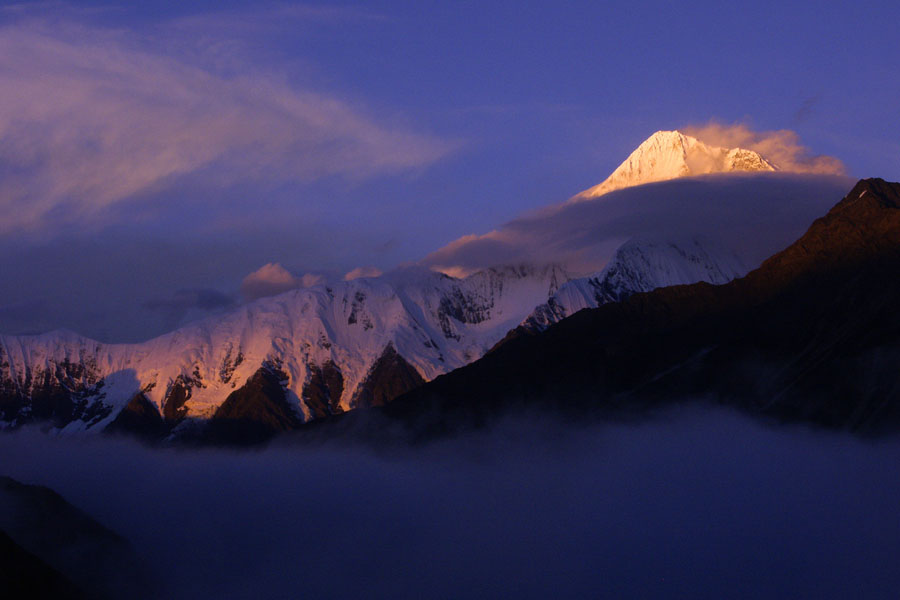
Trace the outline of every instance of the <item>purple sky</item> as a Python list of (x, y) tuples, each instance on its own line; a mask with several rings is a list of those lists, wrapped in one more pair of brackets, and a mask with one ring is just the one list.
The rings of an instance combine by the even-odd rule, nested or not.
[(268, 263), (280, 263), (296, 274), (314, 271), (344, 272), (368, 264), (384, 269), (420, 258), (464, 234), (483, 234), (529, 210), (560, 201), (600, 181), (653, 131), (709, 122), (742, 123), (756, 131), (791, 129), (813, 153), (839, 157), (851, 176), (900, 180), (900, 125), (895, 98), (900, 97), (895, 28), (900, 12), (897, 2), (861, 2), (850, 8), (817, 3), (681, 3), (515, 2), (437, 3), (403, 2), (330, 3), (148, 2), (135, 9), (124, 3), (29, 4), (0, 9), (0, 331), (17, 333), (66, 326), (98, 337), (136, 339), (165, 327), (165, 315), (151, 323), (121, 312), (122, 307), (227, 306), (245, 275)]

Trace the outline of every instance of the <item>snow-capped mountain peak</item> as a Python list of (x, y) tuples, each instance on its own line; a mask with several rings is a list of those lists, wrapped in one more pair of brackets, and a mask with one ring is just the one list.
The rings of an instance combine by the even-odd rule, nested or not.
[(574, 197), (574, 201), (594, 198), (618, 189), (654, 182), (689, 176), (740, 171), (774, 171), (778, 168), (756, 152), (749, 149), (712, 146), (678, 131), (657, 131), (646, 140), (603, 182), (582, 192)]

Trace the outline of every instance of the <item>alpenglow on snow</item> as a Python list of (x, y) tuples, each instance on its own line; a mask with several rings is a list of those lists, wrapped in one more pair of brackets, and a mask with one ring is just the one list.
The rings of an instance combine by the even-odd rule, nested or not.
[(777, 171), (777, 167), (754, 151), (741, 148), (725, 148), (708, 145), (697, 139), (677, 131), (658, 131), (646, 140), (603, 182), (574, 196), (571, 201), (579, 201), (598, 197), (615, 190), (649, 183), (705, 174), (735, 172)]
[[(510, 331), (528, 319), (540, 304), (538, 320), (542, 328), (574, 311), (661, 285), (702, 281), (720, 283), (740, 274), (731, 254), (713, 255), (692, 242), (683, 248), (670, 243), (628, 243), (604, 271), (590, 278), (572, 279), (559, 265), (490, 268), (460, 280), (419, 267), (398, 270), (380, 277), (319, 285), (258, 300), (223, 316), (212, 317), (141, 344), (104, 344), (66, 331), (34, 336), (0, 336), (0, 415), (8, 428), (36, 421), (48, 421), (63, 431), (101, 430), (115, 423), (124, 409), (156, 412), (171, 432), (216, 418), (218, 411), (246, 387), (266, 380), (297, 423), (360, 407), (379, 405), (423, 382), (478, 359)], [(616, 292), (612, 295), (597, 294), (606, 286)]]
[[(399, 269), (381, 276), (320, 284), (257, 300), (230, 312), (203, 320), (139, 344), (106, 344), (69, 332), (53, 332), (37, 336), (0, 336), (0, 427), (14, 427), (33, 422), (47, 422), (60, 431), (116, 429), (122, 419), (136, 413), (155, 418), (169, 435), (208, 422), (252, 394), (272, 395), (292, 423), (301, 423), (352, 409), (382, 404), (418, 385), (478, 359), (519, 325), (538, 331), (578, 311), (663, 286), (701, 282), (721, 284), (747, 271), (733, 253), (699, 240), (632, 239), (621, 247), (601, 272), (575, 279), (563, 264), (519, 264), (484, 269), (464, 278), (455, 278), (420, 266)], [(605, 183), (619, 187), (717, 169), (772, 171), (776, 168), (752, 151), (711, 147), (677, 132), (658, 132), (639, 147)]]

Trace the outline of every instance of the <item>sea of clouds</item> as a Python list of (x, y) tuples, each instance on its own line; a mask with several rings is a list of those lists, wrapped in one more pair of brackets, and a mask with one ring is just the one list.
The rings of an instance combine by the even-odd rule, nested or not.
[(509, 420), (492, 430), (413, 447), (372, 448), (343, 440), (321, 445), (280, 443), (258, 451), (149, 449), (127, 440), (51, 438), (33, 430), (0, 436), (3, 472), (24, 482), (48, 485), (132, 542), (166, 598), (226, 597), (231, 598), (498, 598), (645, 597), (668, 598), (893, 598), (900, 585), (900, 521), (898, 517), (900, 445), (897, 440), (868, 440), (800, 427), (770, 427), (729, 412), (683, 408), (632, 424), (563, 424), (551, 418)]

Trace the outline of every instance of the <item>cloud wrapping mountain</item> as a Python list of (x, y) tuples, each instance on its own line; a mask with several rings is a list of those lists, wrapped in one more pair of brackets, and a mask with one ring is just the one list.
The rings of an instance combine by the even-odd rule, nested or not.
[(558, 205), (515, 219), (486, 234), (465, 236), (428, 255), (423, 261), (427, 266), (459, 276), (498, 262), (537, 261), (556, 261), (568, 265), (573, 272), (587, 274), (601, 269), (621, 244), (637, 235), (663, 239), (700, 235), (736, 252), (747, 267), (753, 267), (800, 236), (814, 219), (827, 211), (853, 184), (846, 177), (776, 173), (712, 175), (653, 183), (614, 191), (594, 199)]

